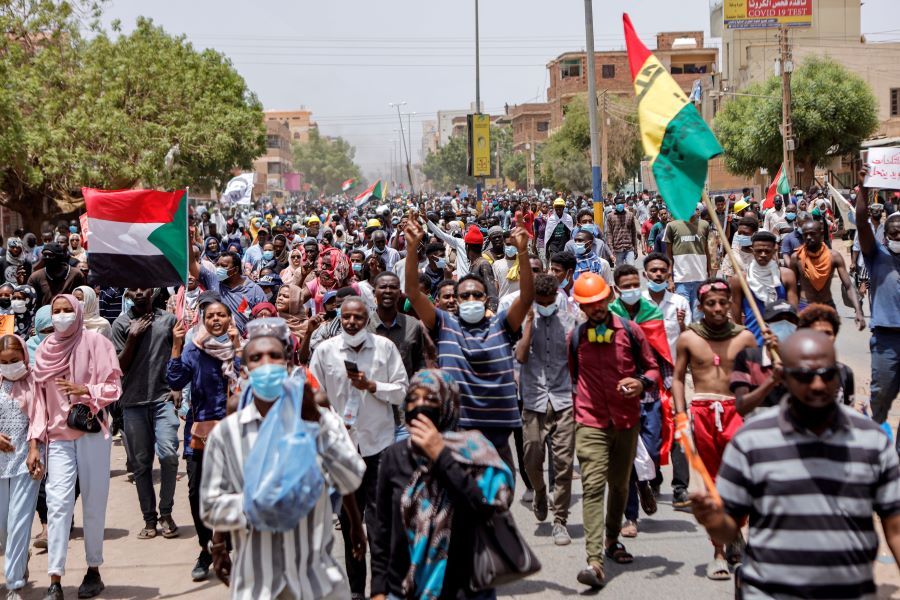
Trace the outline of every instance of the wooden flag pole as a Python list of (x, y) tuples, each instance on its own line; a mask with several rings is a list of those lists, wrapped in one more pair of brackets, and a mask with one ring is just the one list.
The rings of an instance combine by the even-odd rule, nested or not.
[[(748, 285), (742, 266), (735, 256), (730, 241), (726, 237), (723, 226), (717, 216), (714, 205), (706, 192), (703, 192), (703, 201), (718, 233), (723, 242), (728, 258), (731, 262), (745, 298), (749, 305), (759, 326), (761, 332), (766, 328), (766, 324), (760, 311), (754, 296)], [(774, 362), (779, 360), (777, 353), (769, 349), (769, 351)]]

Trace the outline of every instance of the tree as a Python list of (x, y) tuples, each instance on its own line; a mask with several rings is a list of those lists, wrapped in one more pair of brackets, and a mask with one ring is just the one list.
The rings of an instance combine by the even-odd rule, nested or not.
[[(586, 96), (580, 94), (567, 105), (562, 127), (543, 144), (540, 150), (542, 181), (555, 188), (577, 191), (589, 191), (592, 186), (590, 159), (590, 132)], [(643, 153), (641, 148), (636, 116), (632, 104), (609, 95), (608, 150), (608, 184), (610, 189), (617, 189), (633, 177), (638, 170)]]
[(360, 168), (354, 163), (355, 148), (340, 137), (334, 138), (322, 137), (316, 129), (310, 129), (308, 142), (294, 145), (294, 166), (297, 171), (303, 173), (305, 181), (320, 193), (329, 194), (340, 192), (342, 182), (351, 178), (359, 180), (361, 176)]
[[(436, 185), (447, 189), (460, 185), (473, 187), (477, 184), (475, 178), (467, 176), (467, 163), (468, 159), (467, 140), (465, 135), (451, 136), (449, 141), (435, 152), (430, 152), (423, 164), (422, 171), (429, 180)], [(491, 161), (491, 170), (492, 176), (496, 176), (497, 155), (498, 149), (500, 154), (500, 169), (502, 177), (508, 177), (507, 164), (514, 156), (512, 149), (512, 131), (510, 127), (490, 125)]]
[[(791, 83), (792, 99), (792, 123), (796, 142), (795, 165), (803, 167), (806, 181), (811, 181), (815, 166), (822, 163), (827, 156), (858, 152), (861, 142), (873, 134), (878, 126), (876, 99), (866, 82), (829, 58), (810, 58), (794, 72)], [(782, 121), (781, 78), (773, 77), (766, 81), (749, 86), (744, 92), (747, 96), (739, 96), (725, 104), (714, 120), (714, 130), (725, 151), (725, 166), (732, 174), (751, 177), (763, 166), (774, 174), (783, 160), (781, 128)]]
[[(24, 0), (0, 5), (0, 25), (12, 33), (0, 42), (0, 73), (5, 74), (5, 88), (13, 93), (17, 104), (12, 111), (0, 95), (0, 139), (5, 142), (0, 159), (0, 196), (7, 207), (21, 213), (29, 230), (38, 231), (43, 220), (81, 208), (81, 186), (117, 189), (139, 186), (167, 188), (194, 186), (205, 188), (224, 185), (233, 168), (251, 168), (253, 159), (265, 152), (265, 131), (261, 104), (225, 56), (211, 50), (197, 51), (182, 37), (173, 37), (147, 19), (139, 18), (132, 34), (111, 37), (98, 29), (89, 41), (80, 35), (81, 20), (86, 7), (96, 19), (100, 5), (87, 2), (73, 4), (51, 0)], [(179, 156), (171, 169), (165, 169), (165, 155), (178, 144)]]
[(527, 158), (524, 152), (512, 154), (506, 161), (503, 167), (504, 177), (511, 180), (519, 190), (527, 185)]

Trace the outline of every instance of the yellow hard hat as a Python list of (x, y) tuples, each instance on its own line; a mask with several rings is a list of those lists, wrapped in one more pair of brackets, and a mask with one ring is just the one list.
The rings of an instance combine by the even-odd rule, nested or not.
[(380, 228), (382, 225), (379, 219), (375, 218), (372, 218), (368, 220), (366, 224), (366, 228), (372, 228), (370, 227)]
[(734, 208), (734, 213), (737, 214), (749, 207), (751, 205), (747, 201), (742, 199), (735, 203)]
[(558, 197), (558, 198), (554, 200), (553, 205), (554, 207), (559, 206), (563, 207), (567, 206), (565, 201), (562, 197)]
[(307, 224), (316, 223), (321, 223), (320, 219), (317, 215), (313, 215), (307, 219)]

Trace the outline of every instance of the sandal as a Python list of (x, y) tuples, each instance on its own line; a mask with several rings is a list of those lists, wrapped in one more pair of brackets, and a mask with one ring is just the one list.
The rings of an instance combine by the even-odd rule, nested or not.
[(708, 564), (706, 570), (706, 575), (710, 580), (721, 581), (729, 580), (731, 577), (728, 564), (724, 559), (715, 559)]
[(605, 552), (606, 556), (618, 564), (629, 564), (633, 562), (633, 555), (627, 552), (624, 546), (621, 542), (616, 541), (615, 543), (606, 547)]
[(159, 521), (162, 536), (167, 539), (170, 539), (178, 537), (178, 528), (169, 514), (160, 518), (160, 523)]
[(138, 533), (138, 539), (152, 539), (157, 537), (158, 532), (155, 525), (151, 526), (152, 525), (148, 524)]
[(577, 576), (577, 581), (582, 584), (590, 587), (596, 589), (602, 588), (605, 584), (605, 578), (603, 568), (597, 562), (592, 562), (584, 569), (579, 572)]

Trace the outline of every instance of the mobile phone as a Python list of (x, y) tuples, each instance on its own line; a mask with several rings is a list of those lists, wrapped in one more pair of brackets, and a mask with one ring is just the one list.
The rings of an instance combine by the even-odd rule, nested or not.
[(344, 362), (345, 368), (348, 374), (354, 374), (359, 372), (358, 365), (354, 362), (345, 360)]

